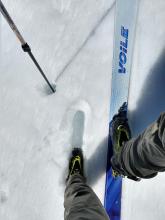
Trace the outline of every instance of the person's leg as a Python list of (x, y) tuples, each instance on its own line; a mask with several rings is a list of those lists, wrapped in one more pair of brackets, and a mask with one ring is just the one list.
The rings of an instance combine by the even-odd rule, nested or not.
[(92, 189), (86, 184), (86, 180), (84, 176), (84, 165), (83, 153), (81, 149), (79, 148), (75, 148), (72, 150), (72, 154), (70, 158), (69, 165), (69, 170), (66, 184), (66, 188), (64, 198), (64, 209), (65, 207), (64, 218), (66, 220), (78, 220), (82, 219), (91, 220), (108, 220), (109, 218), (100, 201)]
[(93, 220), (109, 220), (109, 218), (103, 206), (98, 198), (92, 189), (87, 185), (84, 177), (78, 174), (76, 174), (71, 176), (67, 182), (66, 191), (65, 189), (64, 204), (65, 209), (64, 218), (66, 220), (78, 220), (82, 219)]
[(160, 116), (157, 121), (152, 124), (141, 134), (136, 138), (134, 138), (126, 142), (125, 143), (120, 153), (112, 158), (112, 167), (119, 172), (124, 175), (129, 176), (137, 176), (143, 178), (150, 178), (156, 176), (157, 172), (160, 172), (165, 171), (165, 112), (160, 115)]

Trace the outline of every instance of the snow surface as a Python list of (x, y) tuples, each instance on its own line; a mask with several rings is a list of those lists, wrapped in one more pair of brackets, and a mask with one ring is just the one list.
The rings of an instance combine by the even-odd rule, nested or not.
[[(31, 47), (34, 54), (52, 83), (56, 83), (58, 91), (54, 94), (50, 94), (49, 89), (28, 56), (22, 52), (19, 42), (13, 34), (3, 17), (1, 17), (0, 84), (0, 197), (0, 220), (42, 220), (63, 219), (63, 197), (65, 186), (65, 178), (67, 171), (67, 160), (73, 145), (82, 145), (86, 159), (86, 172), (89, 182), (103, 203), (104, 193), (106, 156), (108, 127), (110, 86), (113, 51), (114, 14), (115, 11), (114, 1), (98, 0), (52, 0), (48, 1), (32, 0), (4, 0), (3, 2), (23, 35)], [(165, 0), (142, 0), (140, 4), (136, 36), (129, 101), (129, 116), (132, 128), (135, 134), (143, 130), (147, 125), (158, 117), (159, 113), (165, 109), (165, 76), (164, 72), (165, 66)], [(165, 185), (164, 187), (165, 174), (162, 173), (152, 180), (144, 180), (139, 183), (124, 179), (122, 202), (122, 220), (148, 220), (164, 220), (165, 215), (164, 202)]]

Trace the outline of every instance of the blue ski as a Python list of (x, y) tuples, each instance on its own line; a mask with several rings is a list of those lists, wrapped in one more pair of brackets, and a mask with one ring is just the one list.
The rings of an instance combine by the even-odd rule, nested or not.
[[(110, 122), (113, 116), (117, 113), (119, 108), (124, 102), (128, 103), (129, 87), (130, 78), (131, 72), (132, 56), (133, 52), (136, 23), (137, 14), (139, 1), (137, 0), (116, 0), (116, 12), (115, 23), (114, 42), (113, 63), (112, 74), (111, 89), (110, 112)], [(109, 136), (108, 150), (107, 157), (106, 183), (105, 188), (105, 196), (104, 205), (109, 216), (111, 220), (121, 220), (121, 203), (122, 185), (122, 181), (121, 177), (114, 178), (112, 174), (112, 170), (110, 160), (113, 154), (112, 148), (111, 137)]]

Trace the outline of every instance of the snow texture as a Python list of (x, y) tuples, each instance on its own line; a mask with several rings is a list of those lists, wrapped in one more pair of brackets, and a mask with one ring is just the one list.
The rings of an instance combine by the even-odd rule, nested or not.
[[(104, 193), (106, 158), (108, 127), (110, 87), (112, 67), (115, 2), (103, 0), (52, 0), (48, 1), (32, 0), (4, 0), (3, 2), (24, 37), (31, 47), (34, 54), (51, 82), (57, 84), (56, 93), (52, 94), (30, 59), (22, 50), (18, 41), (2, 16), (1, 15), (0, 39), (0, 126), (0, 219), (7, 220), (42, 220), (63, 219), (63, 199), (68, 160), (73, 145), (80, 145), (83, 149), (85, 157), (86, 171), (88, 181), (103, 203)], [(147, 125), (158, 117), (159, 113), (165, 109), (165, 76), (164, 72), (165, 66), (165, 0), (142, 0), (140, 4), (133, 61), (131, 84), (129, 99), (129, 116), (132, 128), (135, 134), (143, 130)], [(165, 185), (164, 187), (165, 174), (162, 173), (152, 180), (144, 180), (139, 183), (135, 183), (129, 180), (125, 180), (123, 185), (122, 206), (122, 220), (140, 219), (163, 220), (165, 215), (164, 202)]]

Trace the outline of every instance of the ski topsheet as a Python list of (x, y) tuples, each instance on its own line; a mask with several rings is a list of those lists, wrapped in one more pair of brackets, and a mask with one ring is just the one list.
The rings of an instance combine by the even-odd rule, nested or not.
[[(131, 71), (132, 58), (133, 52), (136, 23), (138, 7), (139, 0), (116, 0), (116, 11), (115, 24), (114, 43), (113, 62), (112, 75), (111, 88), (110, 111), (110, 122), (113, 116), (117, 113), (119, 108), (124, 102), (128, 102), (129, 86)], [(112, 171), (111, 166), (110, 159), (113, 153), (112, 148), (111, 138), (109, 137), (108, 151), (107, 158), (106, 182), (105, 189), (105, 196), (104, 205), (109, 216), (111, 220), (120, 220), (121, 212), (121, 200), (122, 184), (122, 180), (119, 176), (116, 180), (112, 175)]]

